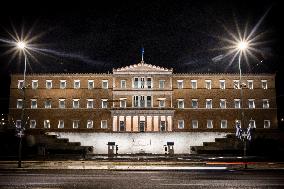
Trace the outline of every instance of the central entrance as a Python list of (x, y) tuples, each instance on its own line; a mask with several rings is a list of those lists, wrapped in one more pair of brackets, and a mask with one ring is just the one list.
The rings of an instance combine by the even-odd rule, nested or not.
[(139, 124), (139, 130), (140, 132), (144, 132), (145, 130), (145, 121), (140, 121)]

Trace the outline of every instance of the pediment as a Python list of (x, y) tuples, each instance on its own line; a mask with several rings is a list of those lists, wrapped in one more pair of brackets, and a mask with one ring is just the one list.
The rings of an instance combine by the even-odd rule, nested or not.
[(147, 73), (164, 74), (172, 74), (173, 69), (169, 69), (158, 66), (153, 65), (144, 63), (142, 60), (140, 63), (124, 67), (115, 69), (113, 69), (113, 74), (134, 74)]

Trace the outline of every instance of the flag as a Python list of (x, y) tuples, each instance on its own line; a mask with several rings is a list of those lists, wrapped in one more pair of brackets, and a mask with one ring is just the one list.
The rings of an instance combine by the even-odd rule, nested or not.
[(240, 139), (241, 139), (242, 135), (242, 131), (239, 121), (236, 125), (236, 137)]
[(251, 141), (252, 137), (252, 128), (250, 123), (249, 126), (247, 129), (247, 140)]
[(144, 47), (142, 47), (141, 52), (142, 57), (142, 61), (144, 61)]

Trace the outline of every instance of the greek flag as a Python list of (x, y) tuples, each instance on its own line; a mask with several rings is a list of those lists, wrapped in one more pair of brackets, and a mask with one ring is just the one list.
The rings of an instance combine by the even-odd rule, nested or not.
[(240, 139), (241, 139), (242, 135), (242, 130), (239, 122), (238, 124), (237, 122), (236, 127), (236, 137)]
[(247, 140), (251, 141), (252, 137), (252, 128), (250, 123), (249, 126), (247, 129)]

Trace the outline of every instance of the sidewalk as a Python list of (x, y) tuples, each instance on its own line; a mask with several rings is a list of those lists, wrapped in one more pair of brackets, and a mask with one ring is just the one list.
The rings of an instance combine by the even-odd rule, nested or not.
[[(11, 170), (34, 169), (83, 169), (106, 170), (143, 170), (147, 171), (160, 170), (210, 170), (208, 169), (217, 170), (229, 170), (233, 169), (237, 170), (244, 169), (244, 162), (214, 162), (210, 161), (198, 162), (193, 162), (159, 161), (160, 162), (154, 161), (143, 162), (131, 161), (126, 162), (124, 161), (108, 161), (89, 160), (85, 161), (22, 161), (22, 168), (17, 168), (17, 161), (0, 161), (0, 170)], [(247, 170), (284, 170), (284, 162), (247, 162)]]

